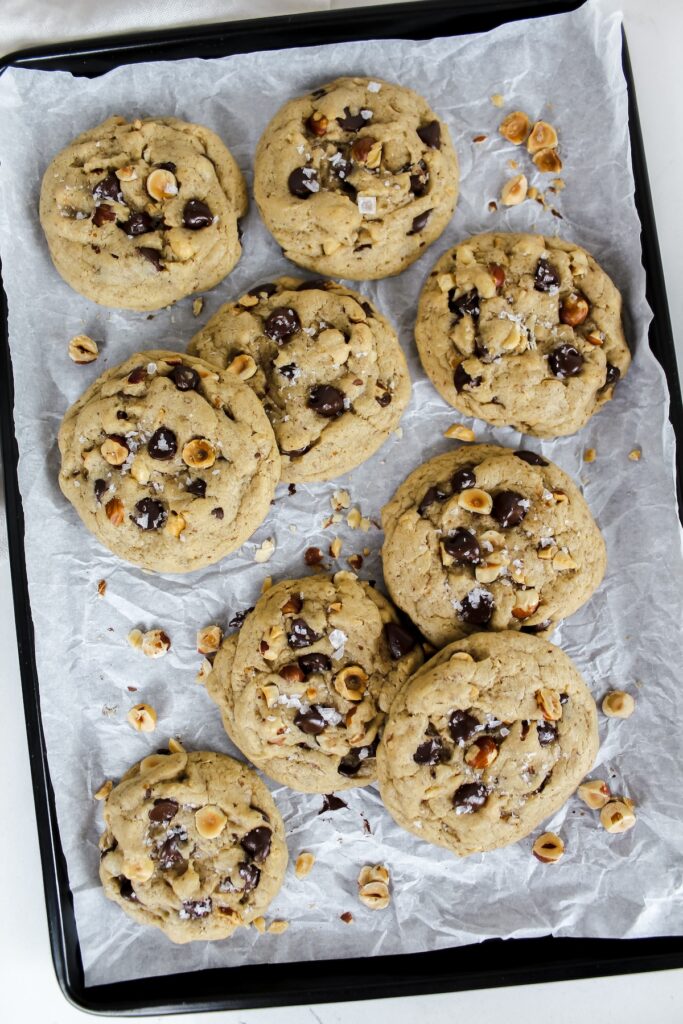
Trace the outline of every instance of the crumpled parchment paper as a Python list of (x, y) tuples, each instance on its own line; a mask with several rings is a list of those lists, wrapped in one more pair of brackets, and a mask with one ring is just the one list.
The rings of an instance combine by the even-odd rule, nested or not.
[[(126, 66), (93, 80), (37, 71), (9, 70), (0, 79), (0, 241), (17, 399), (15, 413), (26, 527), (26, 547), (44, 728), (87, 985), (206, 967), (421, 951), (502, 936), (641, 936), (680, 933), (683, 925), (683, 813), (681, 553), (673, 483), (673, 442), (664, 375), (647, 346), (649, 320), (630, 161), (626, 88), (620, 61), (620, 20), (589, 4), (573, 14), (506, 25), (486, 35), (430, 40), (365, 42), (201, 60)], [(442, 431), (461, 416), (442, 402), (420, 368), (411, 335), (419, 289), (439, 254), (470, 233), (494, 229), (559, 233), (588, 247), (622, 289), (634, 364), (612, 403), (577, 435), (547, 443), (530, 442), (578, 479), (608, 543), (609, 569), (599, 592), (553, 636), (580, 666), (597, 699), (611, 688), (626, 688), (637, 700), (631, 720), (600, 719), (602, 745), (594, 774), (637, 801), (639, 823), (627, 834), (611, 837), (576, 796), (545, 825), (563, 836), (568, 851), (559, 866), (541, 866), (530, 854), (532, 841), (462, 861), (403, 832), (393, 823), (373, 788), (346, 793), (348, 808), (318, 815), (323, 799), (272, 787), (286, 822), (291, 860), (304, 848), (317, 857), (309, 878), (296, 881), (292, 866), (269, 915), (290, 920), (286, 934), (261, 936), (246, 928), (222, 943), (173, 947), (157, 929), (140, 929), (102, 895), (97, 874), (101, 813), (92, 795), (105, 778), (117, 778), (132, 763), (178, 734), (188, 748), (233, 752), (215, 708), (194, 678), (198, 663), (194, 631), (254, 603), (266, 574), (278, 578), (302, 574), (304, 548), (342, 536), (343, 557), (370, 547), (361, 576), (381, 580), (379, 529), (323, 528), (334, 489), (348, 487), (354, 505), (373, 518), (413, 466), (448, 447)], [(292, 270), (253, 207), (245, 221), (245, 255), (231, 276), (208, 295), (201, 318), (193, 319), (190, 298), (153, 316), (105, 310), (70, 291), (53, 270), (37, 216), (40, 179), (51, 157), (81, 131), (117, 111), (123, 115), (170, 114), (211, 126), (226, 140), (250, 182), (256, 140), (282, 101), (349, 72), (399, 81), (423, 93), (450, 128), (462, 163), (461, 195), (450, 227), (418, 263), (397, 278), (359, 286), (398, 325), (415, 387), (401, 431), (361, 468), (332, 483), (280, 489), (269, 518), (242, 550), (208, 570), (177, 578), (148, 575), (115, 559), (89, 535), (58, 490), (57, 429), (67, 407), (97, 375), (139, 349), (163, 345), (179, 350), (219, 306), (258, 282)], [(505, 142), (496, 130), (505, 112), (516, 109), (550, 120), (559, 130), (567, 189), (550, 198), (563, 220), (533, 201), (491, 213), (487, 207), (511, 173), (511, 158), (539, 185), (526, 152)], [(393, 895), (389, 910), (372, 913), (358, 902), (355, 882), (361, 865), (379, 861), (391, 870)], [(165, 659), (150, 662), (129, 646), (125, 637), (135, 627), (164, 627), (173, 645)], [(67, 355), (67, 339), (83, 331), (101, 342), (101, 357), (90, 366), (75, 366)], [(127, 709), (141, 700), (154, 705), (160, 717), (155, 735), (136, 734), (126, 722)], [(474, 421), (477, 439), (518, 445), (520, 435)], [(254, 546), (273, 537), (277, 550), (265, 566), (253, 562)], [(581, 461), (586, 447), (598, 450), (595, 463)], [(349, 909), (356, 920), (348, 926), (338, 916)], [(634, 447), (643, 448), (639, 463), (627, 458)], [(96, 591), (101, 578), (108, 583), (104, 599)], [(504, 97), (502, 110), (490, 102), (495, 93)]]

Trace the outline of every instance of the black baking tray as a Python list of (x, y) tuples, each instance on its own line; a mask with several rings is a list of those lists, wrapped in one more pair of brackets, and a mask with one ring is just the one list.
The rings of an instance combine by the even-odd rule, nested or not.
[[(19, 656), (51, 949), (58, 982), (67, 999), (83, 1010), (109, 1015), (144, 1015), (372, 998), (493, 987), (683, 967), (683, 936), (628, 940), (561, 939), (491, 940), (480, 944), (429, 953), (314, 962), (301, 972), (296, 964), (256, 965), (182, 973), (99, 986), (85, 986), (70, 889), (58, 829), (41, 720), (30, 605), (25, 566), (22, 504), (17, 482), (17, 453), (13, 417), (14, 394), (8, 341), (6, 296), (0, 294), (0, 321), (4, 335), (0, 353), (0, 414), (10, 555)], [(65, 71), (92, 78), (122, 64), (151, 60), (223, 56), (234, 53), (374, 38), (425, 38), (485, 31), (505, 22), (574, 10), (581, 4), (554, 0), (475, 0), (426, 0), (419, 2), (242, 21), (54, 45), (17, 52), (0, 61), (0, 74), (6, 66)], [(672, 333), (630, 63), (624, 37), (623, 62), (629, 96), (629, 124), (648, 301), (654, 313), (649, 335), (650, 346), (664, 369), (670, 392), (670, 416), (677, 438), (677, 489), (679, 512), (683, 507), (683, 409)]]

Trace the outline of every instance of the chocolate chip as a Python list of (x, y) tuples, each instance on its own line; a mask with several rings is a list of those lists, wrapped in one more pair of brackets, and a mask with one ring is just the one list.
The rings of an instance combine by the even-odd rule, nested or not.
[(309, 445), (297, 450), (290, 450), (280, 449), (281, 454), (288, 457), (292, 459), (301, 457), (307, 453), (311, 449), (312, 445)]
[(423, 516), (427, 509), (437, 502), (443, 502), (449, 495), (441, 486), (435, 485), (428, 488), (420, 502), (417, 509), (419, 515)]
[(440, 149), (441, 143), (441, 130), (439, 120), (434, 120), (417, 129), (417, 134), (423, 143), (430, 148)]
[(144, 211), (132, 214), (128, 220), (124, 222), (118, 222), (117, 226), (129, 236), (136, 236), (153, 231), (157, 226), (158, 222)]
[(478, 290), (474, 288), (456, 297), (454, 287), (448, 293), (448, 307), (455, 317), (455, 323), (459, 322), (465, 315), (470, 315), (476, 322), (480, 315), (480, 300)]
[(561, 693), (559, 698), (560, 702), (563, 706), (568, 703), (569, 699), (569, 695), (566, 693)]
[(310, 388), (306, 405), (319, 415), (330, 419), (337, 418), (344, 413), (344, 394), (334, 386), (330, 385), (317, 384)]
[(317, 279), (305, 280), (298, 286), (297, 291), (316, 290), (326, 290), (327, 284), (328, 284), (327, 280), (318, 277)]
[(116, 414), (117, 418), (123, 420), (127, 420), (128, 416), (126, 412), (122, 410), (117, 410)]
[(287, 641), (289, 646), (294, 649), (298, 649), (310, 646), (321, 638), (321, 634), (316, 633), (302, 618), (297, 618), (292, 621), (292, 630), (287, 636)]
[(419, 745), (413, 755), (414, 762), (420, 765), (435, 765), (440, 763), (444, 756), (443, 743), (439, 737), (432, 737)]
[(428, 189), (428, 185), (430, 176), (424, 163), (420, 161), (420, 170), (416, 173), (410, 174), (409, 178), (411, 191), (416, 197), (420, 197), (426, 193)]
[(520, 631), (532, 635), (547, 630), (552, 624), (552, 619), (547, 619), (539, 623), (529, 625), (525, 625), (520, 628)]
[(264, 296), (269, 297), (276, 293), (278, 289), (277, 285), (273, 283), (263, 283), (249, 290), (247, 294), (251, 296), (258, 297)]
[(414, 235), (422, 231), (428, 222), (432, 210), (431, 208), (415, 217), (413, 220), (411, 229), (408, 233), (408, 235)]
[(133, 902), (137, 902), (138, 898), (133, 888), (131, 881), (126, 876), (118, 876), (119, 887), (119, 891), (122, 898), (129, 900)]
[(183, 901), (183, 913), (190, 919), (198, 919), (211, 915), (213, 908), (211, 897), (207, 897), (201, 900), (191, 900)]
[(190, 493), (197, 497), (202, 498), (206, 497), (206, 490), (207, 486), (206, 481), (200, 478), (190, 481), (187, 485), (186, 490)]
[(192, 368), (182, 364), (174, 366), (169, 376), (178, 390), (183, 392), (196, 389), (198, 387), (200, 380), (198, 373)]
[(525, 740), (530, 730), (530, 722), (526, 720), (521, 721), (520, 737), (521, 741)]
[(298, 368), (296, 364), (293, 363), (278, 367), (277, 368), (278, 372), (287, 379), (291, 380), (295, 378)]
[(164, 268), (165, 265), (161, 262), (159, 251), (148, 247), (139, 247), (137, 251), (154, 266), (157, 272), (161, 272)]
[(454, 493), (459, 493), (464, 490), (470, 489), (476, 486), (476, 477), (474, 473), (474, 468), (471, 464), (463, 467), (454, 473), (451, 479), (451, 485)]
[(362, 763), (356, 752), (352, 752), (342, 757), (337, 769), (338, 773), (346, 777), (354, 777), (359, 771)]
[(97, 502), (101, 503), (102, 499), (108, 488), (107, 482), (103, 479), (96, 479), (94, 483), (94, 492)]
[(488, 797), (488, 791), (482, 782), (477, 782), (462, 784), (453, 795), (453, 803), (456, 814), (468, 814), (476, 812), (484, 806)]
[(100, 227), (106, 223), (115, 221), (116, 215), (114, 208), (106, 204), (102, 204), (96, 208), (92, 217), (92, 221), (96, 227)]
[(119, 203), (123, 203), (123, 196), (119, 180), (113, 172), (96, 184), (92, 191), (92, 195), (97, 200), (108, 199)]
[(197, 199), (191, 199), (186, 204), (183, 211), (183, 223), (186, 228), (192, 230), (199, 230), (210, 226), (213, 222), (213, 215), (207, 204)]
[(260, 863), (264, 862), (270, 854), (272, 830), (264, 826), (258, 826), (246, 834), (240, 842), (241, 846), (252, 859)]
[(332, 793), (332, 794), (323, 794), (323, 804), (318, 814), (319, 815), (329, 811), (334, 811), (348, 807), (348, 804), (343, 800)]
[(548, 461), (541, 456), (534, 452), (523, 450), (514, 451), (515, 456), (530, 465), (539, 466), (547, 466), (549, 465)]
[(344, 116), (336, 119), (341, 128), (346, 131), (355, 132), (370, 122), (371, 118), (365, 118), (359, 113), (354, 116), (348, 106), (344, 108)]
[(160, 169), (167, 170), (174, 174), (176, 173), (177, 168), (175, 163), (168, 161), (169, 162), (159, 163), (154, 165)]
[(241, 628), (247, 615), (254, 610), (253, 605), (243, 611), (237, 613), (229, 620), (228, 625), (232, 628)]
[(342, 184), (343, 190), (349, 194), (354, 194), (356, 190), (347, 180), (353, 169), (353, 165), (351, 161), (342, 158), (329, 165), (330, 171)]
[(168, 822), (174, 817), (178, 810), (178, 805), (177, 801), (170, 799), (157, 799), (149, 812), (148, 816), (150, 820), (157, 823)]
[(459, 527), (443, 541), (443, 547), (447, 554), (453, 558), (457, 565), (478, 565), (481, 561), (481, 550), (475, 534), (464, 527)]
[(381, 407), (385, 407), (390, 404), (392, 400), (392, 395), (388, 390), (376, 397), (377, 402)]
[(465, 622), (472, 625), (486, 625), (491, 620), (495, 607), (493, 597), (490, 592), (480, 587), (476, 587), (465, 596), (460, 603), (460, 618)]
[(497, 493), (493, 500), (492, 516), (496, 519), (500, 526), (504, 528), (515, 526), (522, 522), (527, 514), (529, 507), (529, 500), (524, 498), (520, 493), (510, 490)]
[(568, 344), (562, 344), (553, 350), (548, 356), (549, 366), (552, 373), (557, 377), (561, 379), (574, 376), (580, 373), (583, 363), (583, 357), (579, 351), (573, 346)]
[(319, 191), (320, 187), (316, 169), (309, 167), (298, 167), (289, 174), (287, 185), (290, 193), (297, 198), (307, 200), (314, 193)]
[(311, 735), (318, 735), (326, 729), (327, 723), (323, 717), (317, 705), (312, 705), (306, 710), (302, 710), (298, 711), (294, 719), (294, 723), (303, 733)]
[(250, 892), (257, 888), (260, 880), (261, 872), (254, 864), (243, 862), (238, 867), (239, 873), (244, 882), (242, 891), (245, 894)]
[(559, 287), (560, 279), (558, 272), (546, 259), (541, 258), (538, 262), (534, 278), (534, 286), (535, 290), (548, 293), (551, 289)]
[(449, 718), (449, 731), (453, 740), (457, 743), (463, 743), (470, 739), (477, 731), (480, 724), (479, 720), (473, 715), (468, 712), (459, 709), (452, 712)]
[(168, 516), (167, 512), (162, 503), (155, 499), (147, 497), (137, 502), (135, 506), (135, 514), (130, 517), (133, 522), (142, 530), (153, 530), (161, 528), (165, 523)]
[(171, 834), (165, 841), (159, 849), (157, 857), (158, 863), (162, 870), (169, 870), (184, 863), (184, 858), (178, 847), (178, 834)]
[(366, 301), (362, 301), (360, 305), (363, 310), (368, 318), (374, 318), (374, 311), (370, 304)]
[(416, 644), (416, 640), (412, 633), (397, 623), (389, 622), (384, 624), (384, 633), (388, 646), (390, 656), (392, 660), (398, 660), (404, 657), (414, 649)]
[(127, 382), (131, 384), (137, 384), (146, 379), (147, 372), (144, 366), (139, 366), (134, 368), (128, 376)]
[(177, 441), (175, 433), (165, 426), (160, 426), (151, 437), (147, 445), (147, 450), (150, 457), (156, 460), (166, 461), (171, 459), (177, 454)]
[(222, 507), (217, 507), (211, 510), (211, 514), (218, 520), (223, 520), (224, 516), (224, 511)]
[(332, 663), (330, 658), (323, 653), (314, 652), (309, 654), (298, 657), (298, 664), (302, 671), (306, 677), (312, 674), (321, 673), (332, 670)]
[(326, 93), (326, 88), (319, 88), (311, 93), (311, 98), (315, 100), (322, 98)]
[(280, 344), (284, 343), (301, 329), (301, 323), (298, 315), (295, 310), (290, 307), (278, 307), (272, 311), (266, 320), (264, 326), (264, 333), (270, 338)]
[(537, 722), (537, 727), (538, 741), (541, 746), (546, 746), (557, 740), (557, 726), (552, 722), (544, 722)]
[(458, 365), (454, 373), (454, 386), (459, 394), (466, 388), (477, 388), (481, 383), (482, 379), (480, 376), (472, 377), (466, 372), (461, 361)]
[(619, 380), (621, 375), (620, 370), (618, 367), (608, 362), (606, 368), (606, 374), (605, 387), (615, 383)]

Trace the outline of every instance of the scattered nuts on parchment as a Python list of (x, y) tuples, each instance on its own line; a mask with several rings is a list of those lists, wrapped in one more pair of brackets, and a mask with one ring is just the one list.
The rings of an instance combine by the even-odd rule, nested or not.
[(309, 852), (303, 852), (298, 855), (295, 865), (295, 874), (297, 878), (305, 878), (311, 871), (315, 861), (315, 858), (313, 854)]
[(136, 731), (145, 732), (153, 732), (156, 726), (157, 714), (152, 706), (142, 703), (131, 708), (127, 715), (127, 719), (129, 723)]
[(97, 590), (99, 596), (104, 597), (107, 587), (106, 580), (102, 579), (98, 581)]
[(201, 313), (203, 309), (204, 303), (204, 299), (200, 297), (193, 299), (192, 308), (192, 312), (194, 317), (198, 317)]
[(332, 541), (329, 548), (329, 552), (330, 556), (334, 558), (338, 558), (341, 553), (342, 548), (343, 544), (341, 538), (335, 537)]
[(528, 182), (525, 174), (519, 174), (505, 182), (501, 191), (500, 199), (505, 206), (512, 206), (520, 204), (526, 198), (528, 190)]
[(385, 909), (389, 904), (390, 900), (389, 883), (390, 877), (388, 869), (383, 865), (367, 866), (362, 867), (358, 877), (359, 900), (371, 910)]
[(350, 496), (348, 490), (336, 490), (333, 494), (330, 500), (334, 511), (340, 511), (349, 507), (350, 505)]
[(258, 563), (264, 563), (271, 558), (275, 550), (275, 544), (272, 538), (267, 538), (262, 543), (255, 551), (254, 556), (254, 561)]
[(618, 796), (610, 799), (602, 808), (600, 812), (600, 822), (609, 833), (619, 834), (629, 830), (636, 824), (636, 817), (634, 811), (634, 803), (627, 798)]
[(285, 920), (279, 919), (271, 922), (267, 929), (267, 932), (273, 934), (282, 934), (287, 930), (289, 926), (289, 922)]
[(451, 439), (457, 439), (466, 442), (473, 442), (475, 439), (475, 433), (471, 428), (459, 423), (453, 423), (444, 433), (444, 437)]
[(610, 800), (611, 794), (608, 786), (604, 781), (599, 780), (589, 780), (581, 784), (578, 788), (578, 796), (587, 806), (594, 810), (599, 810)]
[(629, 452), (628, 458), (632, 461), (640, 461), (642, 453), (640, 449), (634, 449)]
[(80, 364), (85, 364), (90, 363), (96, 360), (99, 353), (98, 343), (86, 335), (77, 335), (70, 340), (68, 346), (68, 353), (73, 362)]
[(136, 649), (141, 649), (143, 654), (147, 657), (154, 658), (158, 658), (163, 656), (167, 653), (171, 646), (171, 642), (168, 636), (163, 630), (159, 629), (150, 630), (143, 633), (138, 629), (134, 629), (128, 635), (128, 642)]
[(602, 702), (602, 709), (605, 715), (622, 719), (629, 718), (633, 713), (635, 709), (635, 700), (629, 693), (618, 690), (607, 693)]
[(543, 863), (555, 863), (561, 859), (565, 851), (565, 846), (563, 840), (556, 833), (547, 832), (538, 837), (534, 843), (532, 850), (533, 856)]
[(504, 118), (499, 127), (499, 132), (510, 142), (517, 146), (527, 141), (531, 128), (531, 123), (527, 114), (521, 111), (513, 111)]
[(351, 924), (354, 920), (353, 915), (349, 910), (340, 914), (340, 919), (346, 924)]
[(263, 934), (266, 929), (266, 924), (265, 919), (261, 916), (255, 918), (251, 923), (259, 934)]
[(583, 455), (583, 462), (590, 463), (594, 462), (597, 456), (596, 448), (585, 448)]
[(95, 800), (102, 801), (107, 799), (113, 788), (113, 784), (112, 780), (106, 780), (93, 795)]
[(557, 147), (558, 139), (557, 133), (553, 126), (547, 122), (539, 120), (533, 126), (527, 140), (527, 150), (532, 156), (542, 150)]
[(204, 655), (216, 653), (220, 647), (222, 639), (222, 630), (220, 626), (216, 624), (211, 624), (197, 631), (197, 652)]
[(168, 748), (171, 754), (178, 753), (184, 753), (185, 749), (182, 743), (175, 737), (170, 737), (168, 743)]

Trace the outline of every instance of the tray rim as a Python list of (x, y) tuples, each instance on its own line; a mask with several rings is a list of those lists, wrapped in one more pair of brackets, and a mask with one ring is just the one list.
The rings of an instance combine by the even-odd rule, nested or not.
[[(490, 940), (476, 945), (422, 953), (319, 962), (317, 982), (303, 992), (285, 976), (292, 964), (268, 965), (270, 990), (263, 991), (257, 979), (265, 964), (189, 972), (173, 977), (178, 994), (172, 1000), (162, 989), (163, 976), (85, 987), (67, 873), (61, 848), (40, 714), (40, 700), (24, 554), (23, 513), (17, 475), (17, 449), (13, 415), (14, 391), (7, 332), (7, 299), (1, 289), (0, 304), (3, 341), (0, 351), (0, 422), (6, 503), (11, 573), (20, 669), (51, 952), (59, 987), (72, 1006), (100, 1015), (148, 1015), (348, 1000), (482, 988), (683, 967), (683, 936), (620, 940), (553, 938)], [(344, 31), (352, 20), (356, 29), (342, 38), (370, 38), (356, 28), (413, 16), (460, 21), (467, 17), (492, 17), (496, 24), (577, 9), (581, 0), (431, 0), (242, 20), (73, 41), (21, 49), (0, 59), (0, 75), (10, 66), (55, 70), (55, 63), (83, 61), (76, 73), (97, 75), (108, 69), (93, 70), (91, 62), (100, 56), (112, 66), (150, 58), (149, 51), (185, 43), (212, 48), (233, 38), (268, 32), (270, 37), (244, 50), (280, 48), (278, 27)], [(622, 29), (622, 58), (628, 93), (630, 141), (648, 302), (654, 314), (648, 341), (665, 372), (670, 396), (669, 414), (677, 439), (676, 480), (679, 514), (683, 514), (683, 405), (633, 79), (625, 34)], [(524, 948), (531, 966), (507, 963), (505, 971), (496, 966), (460, 973), (449, 960), (473, 950), (505, 944), (507, 953)], [(225, 994), (238, 972), (248, 985), (234, 998)], [(186, 994), (202, 976), (210, 995)], [(386, 36), (406, 37), (400, 25)], [(159, 55), (157, 59), (177, 59), (188, 54)], [(550, 948), (557, 954), (541, 963)], [(457, 26), (448, 35), (463, 34)], [(372, 965), (372, 979), (368, 981), (368, 964)]]

